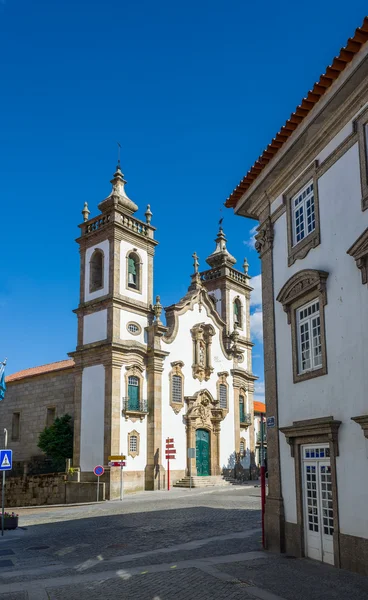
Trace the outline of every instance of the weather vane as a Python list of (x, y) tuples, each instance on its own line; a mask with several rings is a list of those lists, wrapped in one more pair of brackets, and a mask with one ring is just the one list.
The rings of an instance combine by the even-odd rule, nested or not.
[(117, 143), (118, 147), (118, 165), (120, 168), (120, 157), (121, 145), (118, 141)]

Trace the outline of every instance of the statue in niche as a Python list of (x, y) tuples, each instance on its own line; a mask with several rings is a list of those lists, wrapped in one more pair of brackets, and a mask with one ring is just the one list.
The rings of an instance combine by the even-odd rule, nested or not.
[(204, 344), (202, 343), (200, 343), (199, 352), (199, 366), (200, 364), (203, 368), (205, 365), (205, 351)]

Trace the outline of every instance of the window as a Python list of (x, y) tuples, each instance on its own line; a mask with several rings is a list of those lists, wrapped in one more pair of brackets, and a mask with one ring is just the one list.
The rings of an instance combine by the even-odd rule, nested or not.
[(134, 430), (128, 433), (128, 455), (132, 457), (133, 459), (137, 456), (139, 455), (140, 445), (140, 438), (139, 433), (135, 430)]
[(245, 441), (242, 439), (240, 442), (240, 456), (243, 457), (245, 456)]
[(292, 199), (292, 210), (293, 232), (293, 246), (294, 246), (304, 239), (304, 238), (315, 230), (316, 223), (315, 220), (315, 208), (314, 201), (313, 182), (308, 184), (305, 188), (294, 197)]
[(327, 374), (327, 362), (324, 318), (325, 306), (327, 302), (326, 284), (328, 273), (311, 269), (304, 269), (291, 277), (284, 285), (277, 297), (287, 315), (288, 322), (291, 326), (291, 334), (293, 381), (297, 383), (304, 380)]
[(220, 408), (227, 409), (227, 386), (224, 384), (220, 384), (219, 387), (219, 392)]
[(361, 206), (362, 212), (368, 208), (368, 110), (365, 110), (358, 118), (356, 122), (356, 128), (358, 136), (358, 141), (360, 161), (360, 166), (361, 188), (362, 193)]
[(140, 290), (140, 257), (134, 252), (130, 252), (127, 258), (128, 263), (127, 272), (127, 284), (128, 288), (136, 290)]
[(288, 249), (288, 266), (294, 264), (297, 259), (303, 259), (313, 247), (314, 248), (320, 244), (320, 235), (319, 212), (318, 194), (317, 161), (287, 190), (284, 196), (284, 204), (286, 205), (287, 227)]
[(127, 324), (127, 329), (129, 332), (130, 333), (134, 335), (139, 335), (137, 334), (141, 333), (141, 326), (134, 322), (131, 322)]
[(93, 253), (90, 260), (90, 280), (89, 284), (90, 292), (93, 292), (103, 288), (103, 270), (104, 256), (102, 250), (96, 249)]
[(135, 376), (128, 376), (128, 410), (139, 410), (139, 378)]
[(129, 452), (136, 452), (137, 450), (138, 444), (138, 440), (137, 435), (132, 435), (130, 436), (129, 445)]
[(173, 375), (172, 378), (172, 401), (177, 403), (181, 403), (182, 401), (182, 377), (179, 375)]
[(239, 411), (240, 423), (244, 423), (245, 421), (245, 397), (242, 395), (240, 395), (239, 398)]
[(242, 328), (242, 306), (241, 302), (239, 298), (236, 298), (233, 304), (234, 321), (234, 325), (237, 325), (238, 328)]
[(304, 373), (310, 370), (319, 369), (322, 365), (321, 323), (319, 309), (319, 301), (317, 300), (297, 310), (297, 326), (298, 344), (299, 374)]
[(56, 408), (54, 407), (50, 407), (48, 408), (47, 409), (46, 422), (46, 426), (49, 427), (54, 423), (56, 415)]
[(20, 412), (15, 412), (17, 413), (13, 413), (12, 422), (12, 441), (18, 441), (20, 437)]

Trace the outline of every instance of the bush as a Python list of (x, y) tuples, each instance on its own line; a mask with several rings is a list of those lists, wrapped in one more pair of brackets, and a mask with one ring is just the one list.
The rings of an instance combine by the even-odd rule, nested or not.
[(67, 414), (63, 416), (56, 418), (54, 422), (50, 427), (46, 427), (40, 434), (38, 443), (38, 447), (52, 460), (56, 471), (65, 471), (65, 462), (67, 458), (72, 458), (73, 452), (73, 432), (72, 417)]

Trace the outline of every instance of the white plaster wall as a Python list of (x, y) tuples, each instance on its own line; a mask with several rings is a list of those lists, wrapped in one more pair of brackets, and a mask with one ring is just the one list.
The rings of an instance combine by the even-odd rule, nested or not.
[[(176, 416), (169, 403), (169, 374), (172, 368), (170, 363), (179, 360), (184, 362), (183, 372), (184, 376), (184, 396), (192, 396), (197, 391), (207, 389), (215, 399), (217, 395), (216, 385), (218, 378), (217, 373), (224, 371), (230, 372), (227, 380), (229, 387), (229, 412), (221, 423), (220, 462), (220, 467), (227, 467), (233, 455), (235, 446), (234, 433), (234, 423), (233, 382), (230, 373), (232, 362), (225, 357), (222, 351), (220, 343), (220, 332), (212, 318), (207, 314), (207, 310), (202, 306), (201, 313), (197, 303), (193, 309), (188, 311), (179, 317), (179, 325), (177, 335), (174, 341), (170, 344), (162, 343), (163, 349), (171, 353), (165, 360), (163, 376), (163, 405), (162, 440), (164, 449), (166, 437), (175, 438), (175, 446), (177, 451), (175, 463), (171, 465), (173, 469), (186, 469), (186, 436), (183, 415), (186, 410), (186, 405)], [(216, 333), (212, 338), (212, 363), (214, 370), (209, 380), (200, 382), (192, 377), (192, 364), (193, 360), (192, 341), (190, 330), (197, 323), (210, 323), (214, 326)]]
[(247, 321), (247, 308), (245, 295), (241, 294), (234, 290), (229, 290), (230, 312), (228, 323), (229, 329), (231, 333), (234, 329), (234, 317), (233, 304), (234, 300), (238, 297), (242, 305), (242, 327), (238, 329), (241, 335), (246, 337), (248, 336), (247, 327), (246, 329)]
[[(147, 417), (144, 417), (143, 422), (138, 419), (134, 422), (130, 419), (126, 420), (124, 415), (121, 416), (121, 426), (120, 449), (122, 454), (126, 455), (126, 464), (125, 471), (144, 471), (147, 463)], [(133, 458), (128, 453), (128, 433), (134, 430), (137, 431), (140, 437), (140, 442), (139, 455)], [(121, 370), (121, 386), (122, 398), (127, 396), (125, 377), (126, 371), (125, 364)], [(143, 383), (142, 398), (147, 400), (147, 390), (146, 371), (143, 374)], [(121, 403), (121, 410), (123, 407)]]
[(83, 322), (83, 344), (87, 344), (95, 342), (101, 340), (105, 340), (107, 336), (107, 310), (105, 309), (85, 316)]
[[(86, 250), (85, 263), (85, 301), (89, 301), (104, 295), (108, 294), (109, 290), (109, 240), (105, 240), (91, 247)], [(104, 284), (103, 288), (92, 293), (89, 292), (90, 278), (90, 269), (89, 265), (91, 257), (95, 249), (101, 249), (104, 254)]]
[[(125, 310), (120, 310), (120, 335), (121, 339), (126, 340), (133, 341), (137, 341), (143, 344), (147, 343), (146, 337), (147, 338), (145, 330), (148, 324), (147, 317), (133, 312), (128, 311), (124, 309)], [(134, 335), (127, 330), (127, 323), (134, 322), (141, 326), (142, 330), (138, 335)]]
[(103, 364), (90, 367), (83, 368), (82, 379), (81, 425), (80, 458), (80, 463), (81, 471), (93, 471), (94, 467), (98, 465), (103, 465), (104, 455), (104, 415), (105, 393), (105, 370)]
[[(350, 417), (367, 413), (368, 368), (366, 368), (368, 356), (367, 286), (361, 284), (361, 275), (353, 258), (345, 253), (368, 226), (368, 211), (361, 212), (361, 193), (358, 148), (357, 143), (321, 177), (318, 182), (321, 229), (321, 244), (309, 252), (305, 259), (296, 261), (291, 267), (287, 267), (287, 245), (286, 214), (275, 222), (274, 257), (274, 272), (275, 298), (285, 282), (295, 273), (302, 269), (309, 268), (329, 271), (325, 312), (328, 375), (296, 384), (292, 380), (291, 329), (281, 305), (275, 300), (277, 367), (280, 426), (290, 425), (293, 421), (331, 415), (342, 421), (339, 432), (340, 455), (337, 459), (340, 529), (344, 533), (368, 538), (368, 521), (366, 517), (366, 499), (368, 495), (368, 462), (363, 433), (360, 427), (352, 421)], [(283, 434), (280, 435), (282, 474), (282, 487), (287, 519), (296, 521), (294, 467)]]
[[(123, 295), (132, 299), (147, 303), (148, 301), (148, 255), (146, 250), (142, 249), (127, 241), (121, 241), (120, 246), (120, 293)], [(127, 254), (132, 251), (135, 251), (139, 256), (141, 260), (141, 291), (136, 291), (127, 287)]]

